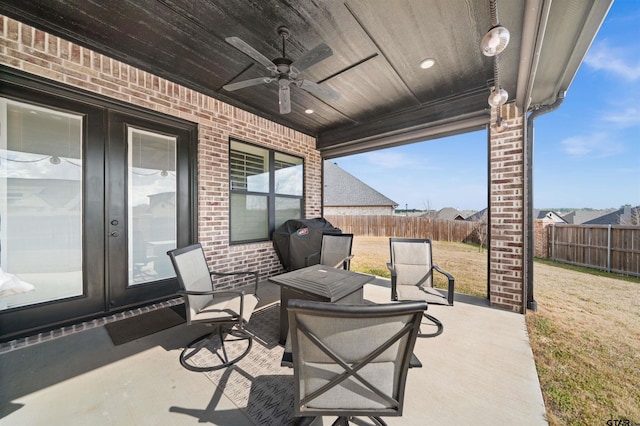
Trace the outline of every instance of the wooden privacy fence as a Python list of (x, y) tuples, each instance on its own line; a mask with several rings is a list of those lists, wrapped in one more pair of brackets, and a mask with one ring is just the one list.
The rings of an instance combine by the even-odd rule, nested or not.
[(549, 245), (549, 257), (556, 261), (588, 267), (627, 275), (640, 276), (640, 226), (610, 225), (581, 225), (555, 224), (547, 228)]
[(423, 217), (370, 215), (352, 215), (348, 216), (338, 215), (326, 215), (325, 217), (332, 225), (341, 229), (343, 233), (350, 233), (360, 236), (371, 236), (417, 238), (429, 238), (435, 241), (461, 242), (481, 244), (486, 244), (486, 224), (480, 222), (441, 220)]

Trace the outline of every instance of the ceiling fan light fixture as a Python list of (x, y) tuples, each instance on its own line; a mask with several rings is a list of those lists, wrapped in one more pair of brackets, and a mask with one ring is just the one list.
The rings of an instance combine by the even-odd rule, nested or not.
[(510, 38), (510, 34), (507, 28), (499, 24), (490, 29), (481, 40), (481, 47), (482, 53), (486, 56), (495, 56), (503, 52), (509, 43)]
[(488, 104), (492, 107), (499, 107), (505, 104), (508, 99), (508, 95), (507, 91), (502, 88), (496, 88), (494, 87), (490, 93), (488, 100)]
[(427, 58), (420, 62), (420, 68), (424, 69), (428, 69), (434, 66), (435, 62), (436, 61), (432, 58)]

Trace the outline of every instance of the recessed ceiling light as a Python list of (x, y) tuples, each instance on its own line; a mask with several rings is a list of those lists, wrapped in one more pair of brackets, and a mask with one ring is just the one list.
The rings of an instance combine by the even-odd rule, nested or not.
[(314, 113), (314, 110), (309, 108), (310, 109), (306, 109), (305, 112), (306, 114), (310, 114)]
[(426, 58), (428, 59), (424, 59), (420, 64), (420, 67), (423, 69), (427, 69), (432, 67), (435, 63), (435, 60), (431, 58)]

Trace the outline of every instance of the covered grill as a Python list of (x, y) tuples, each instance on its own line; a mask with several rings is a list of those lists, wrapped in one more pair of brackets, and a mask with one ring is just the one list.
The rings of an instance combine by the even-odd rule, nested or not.
[[(290, 271), (307, 266), (306, 259), (309, 255), (320, 252), (322, 240), (322, 235), (326, 233), (340, 234), (341, 230), (335, 227), (324, 218), (314, 218), (312, 219), (292, 219), (287, 221), (275, 230), (273, 236), (273, 242), (275, 250), (281, 263), (286, 271)], [(320, 257), (316, 256), (311, 264), (318, 263)]]

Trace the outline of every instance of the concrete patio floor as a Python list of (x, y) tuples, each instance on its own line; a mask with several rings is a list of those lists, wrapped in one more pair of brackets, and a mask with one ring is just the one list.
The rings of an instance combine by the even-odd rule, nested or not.
[[(205, 374), (187, 371), (177, 362), (182, 346), (203, 333), (203, 328), (180, 325), (116, 347), (103, 326), (0, 354), (0, 425), (187, 425), (207, 423), (218, 425), (253, 425), (251, 421)], [(388, 425), (500, 425), (504, 424), (537, 425), (546, 424), (544, 403), (527, 335), (524, 316), (490, 308), (486, 300), (457, 294), (454, 307), (430, 305), (428, 312), (442, 321), (445, 333), (435, 338), (419, 338), (414, 351), (424, 367), (409, 370), (403, 417), (384, 417)], [(380, 278), (365, 286), (365, 298), (373, 302), (387, 302), (389, 298), (389, 281)], [(261, 286), (262, 306), (279, 300), (279, 287), (265, 282)], [(334, 419), (324, 418), (313, 425), (330, 425)]]

